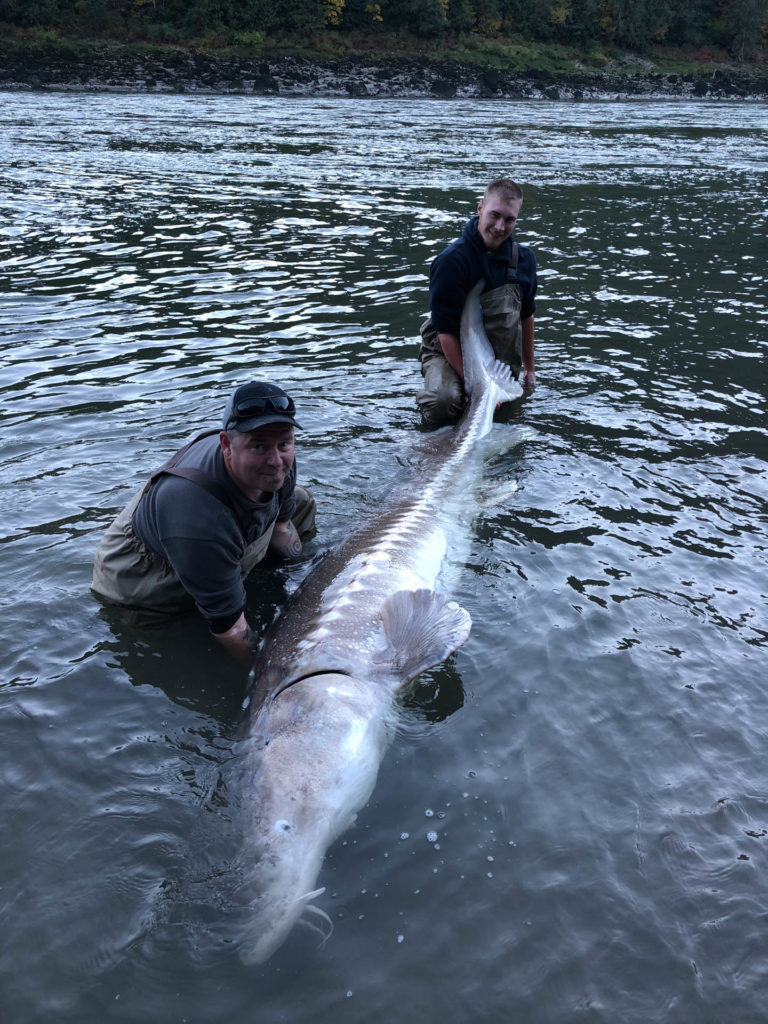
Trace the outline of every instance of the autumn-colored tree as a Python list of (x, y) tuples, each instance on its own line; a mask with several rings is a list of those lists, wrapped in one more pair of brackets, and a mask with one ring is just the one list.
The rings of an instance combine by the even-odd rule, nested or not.
[(0, 0), (0, 23), (25, 29), (46, 28), (69, 34), (109, 34), (181, 39), (218, 33), (238, 37), (257, 32), (261, 38), (277, 33), (305, 37), (327, 26), (339, 31), (371, 33), (381, 31), (428, 39), (473, 32), (507, 39), (565, 43), (573, 46), (612, 45), (641, 52), (661, 42), (673, 46), (713, 46), (725, 48), (738, 59), (750, 59), (758, 47), (768, 45), (768, 0)]

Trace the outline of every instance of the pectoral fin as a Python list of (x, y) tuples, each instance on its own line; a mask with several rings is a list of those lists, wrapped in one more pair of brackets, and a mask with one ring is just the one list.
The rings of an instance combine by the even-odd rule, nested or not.
[(470, 614), (457, 603), (426, 589), (413, 591), (402, 590), (390, 597), (380, 610), (388, 646), (375, 658), (380, 667), (385, 668), (403, 684), (422, 672), (442, 662), (467, 640), (471, 627)]

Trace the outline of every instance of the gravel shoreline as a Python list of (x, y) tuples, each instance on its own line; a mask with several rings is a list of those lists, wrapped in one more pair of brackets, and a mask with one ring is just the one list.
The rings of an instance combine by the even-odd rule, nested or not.
[(60, 51), (7, 51), (0, 54), (0, 90), (22, 90), (152, 93), (184, 93), (208, 95), (244, 94), (303, 97), (540, 99), (561, 100), (644, 98), (768, 99), (768, 70), (727, 66), (694, 74), (661, 74), (648, 61), (617, 61), (605, 72), (584, 71), (558, 74), (539, 71), (525, 73), (449, 62), (438, 63), (406, 58), (349, 58), (331, 61), (315, 61), (297, 57), (261, 58), (213, 57), (172, 49), (158, 54), (134, 54), (106, 48), (81, 56), (63, 57)]

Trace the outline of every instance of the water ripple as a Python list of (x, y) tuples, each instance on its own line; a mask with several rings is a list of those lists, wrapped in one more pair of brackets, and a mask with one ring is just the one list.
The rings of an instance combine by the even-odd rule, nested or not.
[[(0, 197), (1, 538), (5, 571), (3, 652), (8, 666), (0, 687), (9, 827), (0, 849), (7, 945), (32, 951), (29, 971), (2, 953), (13, 1019), (43, 1018), (193, 1016), (201, 1004), (220, 1021), (247, 1019), (256, 989), (266, 1019), (308, 1020), (301, 1007), (327, 1003), (336, 1020), (393, 1019), (406, 1002), (426, 1018), (502, 1019), (561, 1021), (578, 1014), (630, 1021), (761, 1020), (766, 909), (758, 881), (768, 864), (765, 669), (768, 611), (766, 380), (768, 293), (764, 255), (768, 145), (763, 106), (749, 104), (405, 102), (38, 94), (0, 96), (4, 133)], [(432, 255), (459, 232), (488, 176), (510, 170), (526, 189), (519, 235), (538, 255), (537, 392), (499, 414), (470, 551), (455, 574), (474, 625), (470, 641), (448, 664), (425, 675), (404, 701), (403, 726), (358, 828), (330, 854), (324, 881), (340, 924), (321, 956), (366, 966), (341, 1004), (315, 970), (309, 948), (289, 1008), (280, 969), (255, 976), (232, 964), (215, 932), (232, 838), (216, 778), (238, 710), (240, 681), (192, 620), (155, 634), (118, 625), (87, 594), (94, 548), (103, 528), (131, 491), (193, 431), (215, 422), (234, 382), (256, 375), (281, 379), (300, 404), (299, 473), (317, 494), (322, 528), (312, 552), (347, 535), (402, 478), (414, 481), (416, 350)], [(267, 623), (301, 578), (286, 568), (249, 587), (249, 615)], [(424, 842), (423, 807), (442, 813), (435, 842)], [(202, 961), (226, 981), (226, 997), (212, 996)], [(294, 977), (297, 945), (283, 953)]]

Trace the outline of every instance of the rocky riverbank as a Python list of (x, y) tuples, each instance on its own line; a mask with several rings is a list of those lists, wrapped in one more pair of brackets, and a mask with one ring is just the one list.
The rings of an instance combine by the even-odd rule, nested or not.
[(205, 55), (180, 49), (144, 52), (123, 47), (95, 46), (64, 53), (59, 49), (0, 49), (0, 89), (19, 90), (273, 95), (280, 96), (471, 98), (575, 100), (599, 98), (664, 97), (730, 99), (768, 99), (768, 69), (725, 65), (685, 74), (660, 73), (651, 62), (630, 58), (614, 61), (598, 72), (587, 68), (564, 72), (503, 70), (471, 64), (376, 56), (314, 61), (296, 57), (255, 58)]

